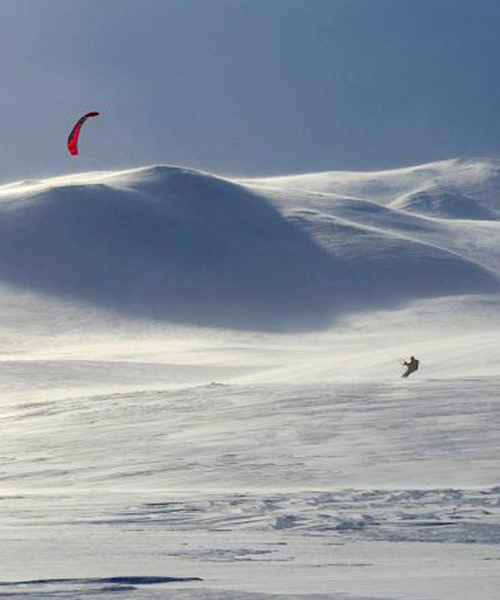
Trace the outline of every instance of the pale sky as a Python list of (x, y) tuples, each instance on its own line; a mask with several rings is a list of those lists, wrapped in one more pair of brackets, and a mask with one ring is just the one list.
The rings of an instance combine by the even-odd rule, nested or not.
[[(0, 182), (93, 169), (104, 169), (162, 163), (188, 166), (223, 174), (272, 174), (343, 169), (367, 170), (402, 166), (446, 158), (500, 155), (499, 105), (500, 1), (489, 0), (0, 0)], [(82, 113), (92, 110), (101, 111), (101, 117), (88, 123), (81, 139), (81, 155), (75, 159), (68, 156), (65, 142), (71, 126)]]

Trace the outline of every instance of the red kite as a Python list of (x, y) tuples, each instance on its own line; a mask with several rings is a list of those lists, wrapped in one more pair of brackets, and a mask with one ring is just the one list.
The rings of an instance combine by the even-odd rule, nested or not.
[(81, 128), (87, 119), (91, 117), (95, 117), (100, 114), (97, 112), (89, 112), (80, 118), (75, 125), (71, 131), (68, 138), (68, 149), (71, 155), (78, 155), (78, 149), (77, 145), (80, 132)]

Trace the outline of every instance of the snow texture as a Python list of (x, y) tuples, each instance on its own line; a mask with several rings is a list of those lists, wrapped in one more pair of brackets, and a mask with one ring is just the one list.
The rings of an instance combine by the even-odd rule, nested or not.
[[(0, 420), (3, 426), (0, 447), (0, 598), (107, 598), (203, 600), (476, 600), (496, 600), (500, 583), (500, 482), (498, 478), (500, 355), (500, 162), (456, 159), (403, 169), (369, 173), (332, 172), (257, 179), (229, 178), (166, 165), (19, 182), (0, 187)], [(412, 355), (421, 359), (421, 370), (403, 380), (401, 361)]]

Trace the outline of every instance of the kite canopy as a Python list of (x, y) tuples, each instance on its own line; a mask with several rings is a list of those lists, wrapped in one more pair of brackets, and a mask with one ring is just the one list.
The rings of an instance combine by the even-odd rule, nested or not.
[(100, 114), (97, 112), (89, 112), (80, 118), (76, 123), (70, 133), (68, 139), (68, 149), (71, 155), (78, 155), (78, 147), (77, 147), (80, 131), (83, 125), (88, 118), (97, 116)]

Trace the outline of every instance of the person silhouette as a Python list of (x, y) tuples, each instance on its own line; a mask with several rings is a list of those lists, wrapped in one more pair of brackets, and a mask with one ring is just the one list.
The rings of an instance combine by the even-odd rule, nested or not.
[(404, 361), (403, 363), (407, 368), (407, 369), (402, 375), (403, 378), (407, 378), (410, 374), (418, 370), (419, 368), (420, 361), (413, 356), (412, 355), (409, 361)]

